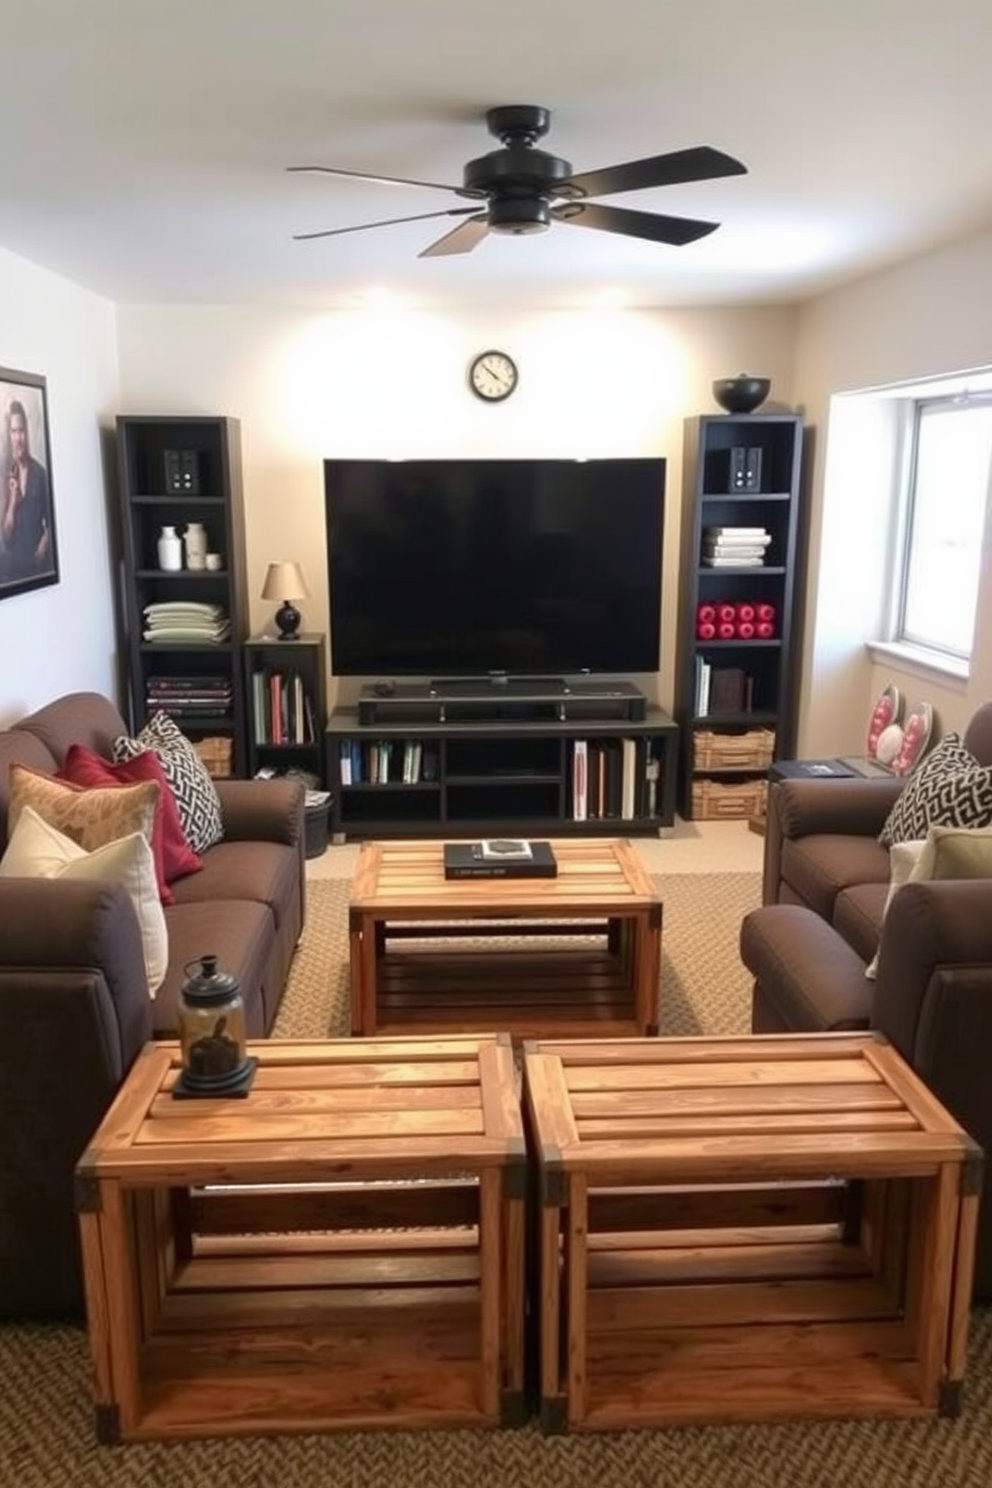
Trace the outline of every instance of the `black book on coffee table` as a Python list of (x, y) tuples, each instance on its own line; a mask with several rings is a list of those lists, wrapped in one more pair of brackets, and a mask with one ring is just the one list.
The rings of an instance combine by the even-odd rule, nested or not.
[(531, 856), (499, 858), (483, 857), (480, 843), (445, 843), (444, 848), (445, 879), (472, 878), (553, 878), (557, 876), (557, 863), (550, 843), (546, 841), (530, 842)]

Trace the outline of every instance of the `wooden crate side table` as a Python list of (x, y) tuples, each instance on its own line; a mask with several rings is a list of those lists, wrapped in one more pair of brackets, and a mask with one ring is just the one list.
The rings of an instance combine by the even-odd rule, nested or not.
[(498, 1426), (524, 1420), (524, 1209), (527, 1169), (512, 1047), (505, 1034), (466, 1037), (300, 1043), (260, 1041), (250, 1046), (259, 1068), (247, 1099), (175, 1101), (170, 1094), (179, 1067), (177, 1045), (150, 1045), (142, 1052), (77, 1168), (76, 1182), (98, 1433), (101, 1441), (396, 1427)]
[(499, 1028), (521, 1038), (546, 1035), (607, 1037), (656, 1033), (663, 904), (630, 843), (624, 840), (555, 840), (552, 844), (559, 870), (556, 879), (501, 878), (445, 881), (442, 842), (363, 842), (353, 878), (349, 914), (352, 1034), (363, 1036)]
[(869, 1035), (830, 1034), (747, 1038), (540, 1042), (525, 1045), (524, 1064), (528, 1127), (539, 1169), (538, 1274), (541, 1423), (546, 1432), (812, 1416), (931, 1415), (957, 1412), (964, 1370), (982, 1160), (980, 1151), (888, 1044)]

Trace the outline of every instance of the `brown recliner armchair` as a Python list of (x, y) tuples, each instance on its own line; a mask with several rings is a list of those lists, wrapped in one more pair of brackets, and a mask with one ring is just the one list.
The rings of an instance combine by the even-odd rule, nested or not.
[[(740, 941), (742, 959), (754, 976), (752, 1027), (753, 1032), (828, 1031), (871, 1027), (885, 1035), (988, 1154), (974, 1279), (976, 1297), (992, 1298), (992, 956), (992, 878), (905, 883), (885, 910), (890, 878), (889, 853), (876, 839), (905, 781), (891, 778), (843, 779), (781, 780), (770, 789), (764, 856), (763, 906), (744, 917)], [(992, 766), (992, 703), (975, 712), (962, 741), (981, 764)], [(877, 979), (866, 978), (866, 966), (878, 950)]]

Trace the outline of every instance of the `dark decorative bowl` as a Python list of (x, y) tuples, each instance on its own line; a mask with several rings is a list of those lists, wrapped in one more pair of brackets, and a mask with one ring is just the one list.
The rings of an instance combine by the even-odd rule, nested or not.
[(770, 379), (741, 374), (736, 377), (715, 380), (712, 385), (714, 399), (723, 410), (730, 414), (746, 414), (752, 412), (767, 398), (770, 388)]

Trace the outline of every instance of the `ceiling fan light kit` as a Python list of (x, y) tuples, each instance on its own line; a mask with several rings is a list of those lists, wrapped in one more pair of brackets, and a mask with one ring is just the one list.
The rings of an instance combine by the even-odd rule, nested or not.
[(535, 105), (509, 105), (488, 109), (485, 118), (490, 133), (500, 140), (502, 147), (470, 161), (464, 168), (461, 187), (327, 166), (289, 166), (289, 170), (446, 191), (473, 201), (474, 205), (294, 235), (298, 240), (320, 238), (446, 215), (465, 219), (419, 253), (422, 258), (471, 252), (491, 232), (519, 237), (545, 231), (554, 223), (590, 228), (672, 246), (682, 246), (714, 231), (719, 223), (593, 204), (587, 198), (699, 181), (746, 173), (744, 164), (709, 145), (685, 149), (575, 175), (570, 161), (535, 147), (550, 127), (550, 110)]

